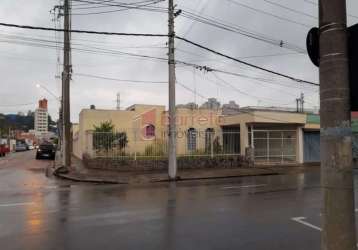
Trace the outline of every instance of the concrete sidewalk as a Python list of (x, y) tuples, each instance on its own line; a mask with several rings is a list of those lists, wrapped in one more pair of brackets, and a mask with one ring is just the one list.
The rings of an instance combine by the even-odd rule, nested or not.
[[(84, 167), (81, 160), (73, 157), (72, 160), (72, 166), (68, 173), (54, 170), (54, 174), (58, 177), (79, 182), (85, 182), (109, 184), (139, 184), (146, 183), (165, 182), (169, 181), (167, 172), (163, 171), (139, 172), (122, 172), (103, 170), (88, 169)], [(257, 166), (249, 168), (217, 169), (182, 170), (178, 172), (178, 181), (192, 180), (209, 179), (229, 178), (249, 176), (275, 175), (284, 174), (296, 174), (319, 169), (319, 166), (301, 166)], [(57, 169), (61, 161), (58, 159), (55, 163), (54, 168)]]

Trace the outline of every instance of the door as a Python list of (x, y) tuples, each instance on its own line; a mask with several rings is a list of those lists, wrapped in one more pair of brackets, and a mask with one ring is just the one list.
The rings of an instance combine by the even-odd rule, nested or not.
[(304, 133), (304, 161), (305, 163), (320, 162), (320, 132), (316, 131), (309, 132), (307, 131), (305, 132)]

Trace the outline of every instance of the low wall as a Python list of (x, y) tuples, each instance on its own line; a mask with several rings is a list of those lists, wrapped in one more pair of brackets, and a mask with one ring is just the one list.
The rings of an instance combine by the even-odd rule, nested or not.
[[(149, 159), (139, 159), (135, 160), (131, 159), (109, 158), (91, 158), (87, 155), (83, 155), (83, 162), (86, 167), (92, 169), (110, 170), (121, 171), (144, 171), (163, 170), (167, 170), (168, 166), (168, 159), (157, 159), (153, 160)], [(189, 157), (178, 157), (177, 159), (178, 169), (184, 170), (187, 169), (196, 169), (215, 168), (219, 169), (228, 168), (237, 168), (242, 167), (248, 165), (244, 158), (240, 156), (216, 156), (212, 158), (208, 157), (203, 157), (197, 156), (193, 157), (187, 156)]]

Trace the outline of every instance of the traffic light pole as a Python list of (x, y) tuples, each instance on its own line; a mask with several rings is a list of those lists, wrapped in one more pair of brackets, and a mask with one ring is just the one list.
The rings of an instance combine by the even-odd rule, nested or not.
[(321, 134), (321, 182), (323, 195), (321, 250), (351, 250), (356, 249), (355, 215), (354, 202), (354, 193), (352, 169), (352, 137), (350, 103), (349, 74), (348, 53), (348, 42), (346, 22), (346, 0), (320, 0), (319, 5), (320, 47), (320, 62)]

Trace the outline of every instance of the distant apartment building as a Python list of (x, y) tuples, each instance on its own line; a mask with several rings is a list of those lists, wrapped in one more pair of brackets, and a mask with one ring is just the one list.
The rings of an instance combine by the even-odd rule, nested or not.
[(41, 133), (47, 133), (48, 131), (48, 103), (47, 99), (43, 99), (39, 101), (39, 107), (36, 109), (35, 114), (34, 124), (35, 132), (40, 134)]
[(240, 107), (235, 101), (231, 101), (227, 104), (224, 104), (222, 107), (222, 111), (223, 115), (233, 115), (239, 113), (240, 109)]
[(219, 110), (221, 107), (221, 105), (216, 98), (208, 98), (208, 101), (202, 104), (200, 107), (202, 109)]

